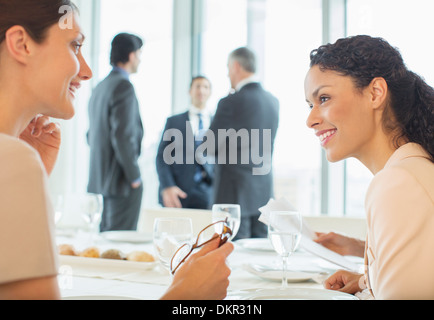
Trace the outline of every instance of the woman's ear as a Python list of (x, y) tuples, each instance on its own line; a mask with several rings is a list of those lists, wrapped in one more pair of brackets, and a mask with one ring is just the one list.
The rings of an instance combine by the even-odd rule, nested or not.
[(371, 97), (374, 109), (383, 108), (385, 107), (387, 99), (388, 93), (388, 87), (387, 83), (385, 79), (381, 77), (377, 77), (372, 80), (370, 85), (370, 89)]
[(12, 58), (18, 62), (22, 64), (26, 64), (27, 60), (31, 53), (32, 42), (30, 37), (25, 29), (21, 26), (14, 26), (7, 30), (5, 37), (5, 42), (6, 48)]

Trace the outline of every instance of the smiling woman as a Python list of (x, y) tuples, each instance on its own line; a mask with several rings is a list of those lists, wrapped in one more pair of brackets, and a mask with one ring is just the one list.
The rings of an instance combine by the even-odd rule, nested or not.
[(352, 293), (363, 290), (365, 281), (376, 299), (434, 299), (434, 277), (432, 273), (434, 265), (434, 239), (433, 235), (434, 219), (434, 90), (419, 76), (407, 69), (399, 52), (383, 39), (366, 36), (355, 36), (339, 40), (335, 43), (322, 46), (311, 53), (311, 67), (305, 81), (306, 99), (312, 110), (306, 123), (319, 137), (330, 161), (339, 161), (353, 156), (361, 161), (375, 176), (370, 186), (365, 200), (368, 230), (368, 239), (365, 252), (366, 275), (339, 272), (333, 275), (325, 282), (326, 288)]
[[(91, 78), (92, 74), (80, 51), (84, 38), (75, 9), (70, 28), (64, 18), (64, 6), (74, 7), (68, 0), (23, 0), (19, 1), (0, 0), (0, 87), (0, 169), (0, 271), (0, 300), (11, 299), (60, 299), (57, 277), (58, 269), (54, 236), (54, 216), (47, 190), (47, 176), (55, 164), (60, 145), (60, 127), (49, 121), (49, 117), (68, 119), (74, 115), (74, 95), (81, 82)], [(218, 299), (226, 296), (230, 271), (225, 260), (234, 248), (230, 243), (218, 248), (218, 242), (211, 242), (190, 258), (176, 273), (171, 287), (163, 298), (168, 299)]]
[[(47, 176), (52, 170), (56, 161), (61, 139), (59, 126), (49, 121), (49, 117), (68, 119), (74, 115), (73, 95), (80, 82), (91, 78), (92, 74), (81, 54), (80, 47), (84, 39), (74, 5), (69, 0), (14, 1), (0, 0), (0, 167), (4, 169), (0, 173), (0, 254), (2, 258), (0, 262), (0, 299), (46, 299), (59, 298), (59, 291), (56, 279), (57, 271), (57, 261), (53, 236), (53, 212), (46, 189)], [(70, 28), (61, 28), (59, 24), (62, 17), (61, 6), (66, 6), (73, 11)], [(15, 245), (5, 245), (11, 242)]]

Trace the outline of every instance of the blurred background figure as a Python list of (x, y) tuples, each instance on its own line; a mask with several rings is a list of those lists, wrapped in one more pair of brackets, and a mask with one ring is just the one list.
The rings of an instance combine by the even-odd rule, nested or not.
[(141, 49), (144, 43), (140, 38), (134, 35), (122, 33), (116, 36), (112, 41), (111, 58), (112, 72), (95, 88), (89, 103), (89, 122), (88, 141), (90, 148), (90, 167), (88, 192), (103, 195), (104, 206), (101, 220), (100, 231), (125, 230), (136, 230), (141, 206), (143, 189), (138, 160), (141, 153), (141, 145), (144, 134), (138, 103), (133, 85), (128, 78), (132, 74), (137, 73), (141, 60)]
[[(206, 163), (202, 165), (197, 162), (194, 155), (197, 148), (202, 142), (203, 134), (209, 127), (211, 120), (211, 115), (207, 108), (207, 102), (211, 94), (211, 83), (205, 76), (197, 76), (192, 79), (189, 92), (191, 99), (191, 105), (188, 111), (168, 118), (159, 147), (156, 160), (156, 165), (160, 183), (159, 194), (159, 201), (164, 207), (202, 209), (208, 209), (211, 205), (213, 175), (213, 165)], [(164, 151), (170, 144), (174, 144), (175, 152), (182, 151), (182, 163), (167, 164), (164, 160)], [(164, 137), (164, 133), (172, 129), (179, 130), (182, 134), (183, 140), (165, 141)], [(187, 164), (186, 160), (187, 156), (194, 158), (194, 164)], [(195, 137), (195, 143), (192, 144), (187, 141), (188, 136)], [(188, 130), (190, 135), (186, 134)]]
[[(219, 154), (223, 153), (232, 158), (230, 144), (226, 143), (228, 139), (218, 139), (216, 146), (216, 161), (214, 203), (237, 204), (241, 205), (241, 224), (236, 239), (267, 237), (267, 227), (258, 221), (260, 214), (258, 209), (266, 204), (273, 195), (273, 179), (271, 165), (275, 137), (278, 129), (279, 117), (279, 101), (262, 87), (255, 77), (256, 69), (256, 56), (250, 49), (243, 47), (237, 49), (230, 54), (228, 61), (228, 69), (231, 86), (236, 92), (220, 101), (210, 129), (217, 138), (219, 129), (229, 130), (234, 129), (237, 133), (241, 130), (247, 130), (250, 136), (248, 150), (237, 143), (237, 164), (223, 163), (218, 160)], [(268, 173), (255, 176), (252, 169), (256, 167), (251, 158), (252, 150), (264, 150), (265, 143), (271, 144), (269, 154), (263, 157), (270, 159), (269, 163), (262, 164), (269, 167)], [(271, 141), (253, 141), (251, 133), (253, 129), (260, 130), (259, 134), (263, 135), (264, 130), (271, 130)], [(249, 163), (243, 165), (240, 160), (245, 156), (244, 152), (248, 152)]]

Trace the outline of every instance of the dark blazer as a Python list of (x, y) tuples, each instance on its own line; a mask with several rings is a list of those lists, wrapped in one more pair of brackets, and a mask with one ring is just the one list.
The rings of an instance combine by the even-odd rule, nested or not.
[[(156, 161), (156, 167), (160, 182), (159, 193), (159, 200), (160, 204), (163, 204), (161, 193), (161, 191), (169, 187), (177, 186), (189, 195), (193, 194), (192, 191), (196, 187), (196, 183), (194, 180), (194, 176), (196, 172), (196, 167), (197, 163), (194, 155), (196, 148), (193, 141), (187, 141), (189, 137), (194, 138), (192, 127), (186, 123), (189, 121), (189, 112), (185, 112), (168, 118), (166, 124), (158, 150)], [(164, 151), (168, 146), (173, 144), (175, 141), (176, 151), (182, 150), (182, 161), (179, 163), (167, 164), (164, 160)], [(164, 141), (164, 133), (171, 129), (177, 129), (182, 136), (182, 140), (172, 138), (171, 141)], [(202, 166), (207, 175), (206, 178), (208, 184), (211, 185), (214, 177), (213, 169), (213, 165), (206, 163)], [(187, 157), (193, 157), (194, 161), (194, 164), (187, 164)], [(189, 199), (179, 199), (184, 208)], [(171, 157), (175, 158), (174, 152)]]
[(114, 69), (94, 90), (89, 105), (89, 129), (87, 137), (90, 148), (90, 165), (88, 191), (106, 196), (127, 196), (131, 189), (131, 183), (141, 177), (138, 161), (141, 151), (141, 145), (144, 134), (138, 103), (133, 85), (126, 76)]
[[(264, 129), (271, 129), (271, 158), (274, 147), (274, 142), (279, 122), (279, 101), (269, 93), (265, 91), (259, 83), (251, 83), (244, 86), (240, 91), (225, 98), (220, 101), (213, 121), (210, 128), (216, 137), (216, 158), (214, 203), (225, 203), (240, 204), (242, 216), (248, 217), (261, 214), (258, 209), (266, 204), (273, 195), (273, 178), (272, 171), (264, 175), (253, 175), (253, 168), (260, 168), (262, 165), (255, 165), (250, 156), (248, 163), (243, 164), (241, 154), (245, 152), (250, 152), (252, 148), (252, 129), (259, 129), (261, 137)], [(237, 164), (229, 164), (230, 150), (228, 140), (218, 139), (218, 129), (233, 129), (238, 132), (242, 129), (247, 129), (250, 137), (248, 149), (241, 150), (242, 144), (238, 140), (237, 149)], [(227, 158), (224, 165), (218, 158), (218, 153), (226, 152)], [(264, 143), (260, 139), (256, 146), (262, 152)]]

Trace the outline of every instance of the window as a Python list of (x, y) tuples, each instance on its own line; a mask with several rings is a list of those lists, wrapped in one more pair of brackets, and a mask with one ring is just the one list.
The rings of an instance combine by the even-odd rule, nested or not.
[(202, 36), (202, 54), (201, 58), (202, 62), (201, 68), (203, 74), (209, 78), (212, 83), (213, 92), (208, 104), (210, 110), (215, 110), (220, 99), (228, 95), (230, 91), (230, 82), (228, 76), (227, 64), (229, 54), (236, 48), (247, 45), (247, 0), (206, 0), (204, 10), (204, 18), (205, 24)]
[(143, 48), (142, 61), (138, 73), (131, 76), (140, 105), (145, 134), (140, 165), (145, 186), (143, 205), (148, 206), (156, 205), (158, 201), (158, 179), (155, 168), (155, 157), (167, 117), (172, 113), (172, 33), (172, 20), (173, 0), (167, 0), (105, 0), (101, 1), (100, 28), (99, 81), (106, 77), (111, 69), (109, 61), (111, 42), (115, 35), (121, 32), (128, 32), (141, 36), (145, 43)]
[(304, 80), (309, 68), (309, 53), (322, 44), (322, 13), (320, 0), (298, 1), (276, 0), (267, 0), (264, 63), (264, 87), (280, 100), (280, 125), (275, 144), (274, 166), (275, 186), (275, 198), (286, 197), (299, 210), (305, 215), (320, 214), (321, 190), (321, 149), (318, 140), (313, 131), (306, 126), (306, 121), (310, 110), (305, 100), (304, 87)]

